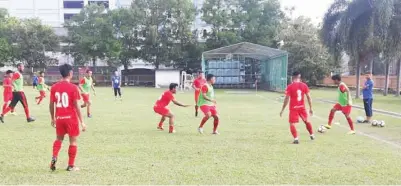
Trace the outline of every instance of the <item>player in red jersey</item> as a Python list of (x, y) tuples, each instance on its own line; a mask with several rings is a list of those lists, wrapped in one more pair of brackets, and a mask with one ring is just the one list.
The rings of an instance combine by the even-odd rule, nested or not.
[(186, 105), (182, 104), (175, 100), (174, 95), (178, 86), (179, 85), (175, 83), (171, 83), (169, 87), (169, 90), (166, 90), (156, 102), (153, 108), (155, 112), (161, 115), (162, 117), (157, 128), (157, 129), (162, 130), (164, 130), (163, 126), (164, 120), (165, 122), (166, 117), (169, 118), (169, 133), (175, 133), (174, 126), (174, 121), (175, 117), (173, 114), (167, 107), (171, 101), (175, 104), (182, 107), (187, 107), (190, 105)]
[(311, 116), (313, 113), (312, 106), (312, 102), (309, 89), (307, 85), (301, 81), (301, 74), (298, 72), (294, 72), (292, 75), (292, 83), (287, 87), (285, 92), (286, 96), (280, 114), (280, 118), (289, 102), (290, 102), (289, 115), (290, 130), (294, 138), (293, 144), (298, 144), (299, 142), (297, 131), (295, 125), (299, 122), (299, 118), (301, 118), (305, 124), (308, 131), (310, 135), (310, 139), (313, 140), (315, 139), (311, 123), (308, 119), (308, 114), (305, 107), (304, 100), (304, 96), (306, 95), (309, 106), (309, 112)]
[(67, 171), (75, 171), (79, 170), (74, 164), (77, 151), (77, 138), (80, 132), (79, 124), (81, 124), (82, 131), (86, 131), (86, 126), (83, 122), (82, 117), (78, 103), (80, 97), (80, 93), (78, 87), (70, 82), (73, 76), (72, 65), (65, 64), (61, 66), (60, 65), (59, 69), (63, 79), (51, 87), (50, 100), (49, 108), (50, 108), (51, 121), (51, 125), (56, 128), (56, 133), (57, 137), (53, 144), (53, 153), (51, 162), (50, 169), (54, 171), (56, 167), (57, 158), (65, 135), (68, 134), (70, 143), (68, 151), (69, 159), (68, 164)]
[(197, 105), (200, 93), (201, 93), (201, 89), (206, 82), (205, 76), (203, 72), (201, 71), (199, 71), (198, 77), (194, 80), (192, 88), (193, 87), (195, 91), (195, 117), (199, 116), (198, 115), (198, 112), (199, 106)]
[(46, 89), (49, 90), (48, 86), (45, 84), (44, 73), (42, 70), (40, 73), (39, 71), (39, 75), (38, 82), (36, 86), (36, 87), (40, 94), (39, 96), (35, 98), (36, 101), (38, 105), (39, 105), (46, 96)]
[[(4, 112), (6, 108), (7, 108), (11, 101), (13, 97), (12, 88), (13, 90), (12, 82), (11, 78), (13, 77), (13, 71), (7, 69), (6, 74), (4, 77), (3, 84), (4, 91), (3, 92), (3, 98), (4, 104), (3, 102), (2, 112)], [(11, 113), (14, 113), (14, 108), (12, 108), (11, 111)]]

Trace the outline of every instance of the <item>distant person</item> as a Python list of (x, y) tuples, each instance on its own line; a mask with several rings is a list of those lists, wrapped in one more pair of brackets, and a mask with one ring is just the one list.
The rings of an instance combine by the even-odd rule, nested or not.
[(352, 108), (352, 102), (351, 93), (349, 89), (345, 83), (341, 81), (341, 76), (339, 75), (335, 75), (331, 77), (333, 81), (337, 86), (338, 84), (338, 101), (331, 110), (329, 116), (328, 121), (328, 125), (325, 126), (326, 129), (331, 129), (332, 127), (332, 122), (334, 118), (335, 112), (340, 111), (343, 113), (347, 120), (350, 128), (351, 130), (347, 133), (350, 134), (355, 134), (355, 132), (353, 122), (351, 117), (350, 116)]
[(24, 69), (24, 65), (20, 62), (17, 66), (18, 71), (13, 73), (12, 79), (13, 87), (13, 98), (10, 104), (2, 113), (0, 117), (0, 122), (4, 123), (4, 115), (5, 115), (10, 111), (14, 109), (18, 102), (19, 102), (23, 105), (26, 117), (28, 123), (30, 122), (34, 122), (35, 120), (34, 118), (30, 116), (30, 112), (28, 107), (28, 103), (25, 94), (23, 90), (24, 81), (22, 73), (23, 73)]
[[(3, 99), (4, 101), (2, 109), (2, 111), (3, 113), (8, 106), (12, 100), (13, 96), (13, 91), (12, 93), (13, 88), (12, 83), (13, 71), (9, 70), (7, 70), (6, 73), (5, 77), (4, 75), (3, 86), (4, 90), (3, 95)], [(12, 109), (11, 112), (13, 114), (15, 114), (14, 109)]]
[(36, 89), (38, 84), (39, 79), (37, 75), (35, 73), (32, 80), (33, 89)]
[(120, 101), (122, 99), (121, 88), (121, 75), (120, 77), (117, 71), (115, 71), (114, 76), (112, 78), (112, 87), (114, 91), (114, 95), (116, 100), (117, 100), (117, 96), (119, 96)]
[(81, 95), (84, 102), (84, 104), (80, 106), (83, 108), (87, 107), (87, 117), (90, 118), (92, 117), (91, 112), (91, 104), (90, 95), (90, 91), (93, 90), (93, 94), (96, 95), (95, 88), (94, 90), (94, 85), (92, 77), (92, 71), (87, 69), (86, 74), (80, 81), (79, 88), (81, 91)]
[(373, 100), (373, 91), (374, 83), (372, 79), (372, 73), (370, 72), (369, 71), (366, 75), (366, 80), (363, 87), (363, 99), (366, 118), (363, 122), (364, 123), (370, 123), (373, 115), (373, 110), (372, 106)]
[(38, 105), (39, 105), (46, 96), (46, 88), (47, 90), (49, 89), (45, 83), (44, 74), (44, 72), (39, 72), (39, 76), (37, 86), (36, 85), (38, 92), (39, 90), (40, 95), (37, 97), (35, 99)]
[(213, 132), (212, 134), (218, 135), (219, 133), (217, 130), (219, 123), (219, 118), (217, 110), (216, 105), (215, 95), (213, 86), (215, 83), (216, 79), (214, 75), (212, 74), (208, 74), (206, 80), (207, 82), (202, 86), (200, 95), (198, 103), (197, 103), (201, 110), (204, 114), (204, 116), (199, 126), (198, 131), (201, 134), (203, 134), (204, 130), (203, 128), (204, 124), (208, 121), (211, 116), (214, 120), (213, 125)]
[(197, 105), (198, 101), (201, 91), (201, 89), (206, 82), (205, 76), (203, 72), (201, 71), (199, 71), (198, 76), (194, 81), (192, 86), (195, 90), (195, 117), (199, 116), (198, 115), (198, 112), (199, 106)]

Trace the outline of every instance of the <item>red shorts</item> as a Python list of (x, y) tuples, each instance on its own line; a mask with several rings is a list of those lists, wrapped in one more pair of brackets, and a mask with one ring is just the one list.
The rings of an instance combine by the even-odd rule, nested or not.
[(39, 91), (41, 97), (46, 97), (46, 91), (42, 90), (43, 91)]
[(299, 118), (301, 118), (303, 122), (307, 121), (308, 117), (308, 113), (307, 113), (306, 109), (297, 109), (299, 110), (293, 109), (295, 110), (290, 110), (289, 113), (289, 123), (299, 123)]
[(85, 103), (88, 103), (90, 99), (90, 95), (88, 94), (81, 94), (82, 98)]
[(195, 90), (195, 104), (197, 105), (200, 93), (200, 91)]
[(351, 113), (352, 106), (342, 106), (338, 103), (334, 105), (333, 109), (336, 111), (342, 111), (342, 113), (347, 115)]
[(79, 124), (77, 117), (70, 117), (72, 118), (60, 119), (56, 119), (56, 130), (57, 136), (63, 136), (67, 133), (70, 137), (74, 137), (79, 136), (80, 133)]
[(163, 116), (166, 116), (170, 114), (170, 110), (168, 108), (164, 107), (159, 107), (155, 106), (153, 109), (155, 110), (153, 111)]
[(13, 96), (12, 92), (8, 92), (10, 93), (3, 93), (3, 101), (6, 102), (12, 101)]
[(216, 106), (202, 105), (204, 106), (200, 106), (201, 111), (206, 115), (210, 112), (212, 116), (216, 116), (217, 115), (217, 111)]

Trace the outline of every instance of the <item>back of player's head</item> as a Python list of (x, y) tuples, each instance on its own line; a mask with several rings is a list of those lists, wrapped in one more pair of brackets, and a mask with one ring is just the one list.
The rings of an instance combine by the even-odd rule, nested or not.
[(208, 74), (206, 80), (209, 81), (214, 77), (216, 77), (212, 74)]
[(17, 65), (18, 69), (19, 67), (23, 66), (23, 63), (17, 63)]
[(178, 84), (176, 83), (171, 83), (169, 86), (169, 90), (172, 90), (177, 88), (178, 86)]
[(302, 74), (298, 71), (294, 71), (292, 74), (292, 77), (297, 77), (301, 75)]
[(335, 75), (333, 75), (332, 78), (333, 81), (341, 81), (341, 76), (337, 74)]
[(39, 74), (40, 75), (44, 73), (43, 71), (40, 71)]
[(199, 73), (197, 74), (201, 74), (205, 73), (201, 70), (197, 72)]
[(86, 69), (86, 73), (91, 73), (92, 71), (88, 69), (87, 71)]
[(59, 68), (60, 74), (61, 74), (63, 78), (65, 78), (69, 76), (71, 71), (72, 71), (72, 66), (68, 64), (63, 64), (65, 65), (61, 65)]
[(6, 73), (7, 75), (13, 73), (13, 71), (11, 70), (7, 70)]

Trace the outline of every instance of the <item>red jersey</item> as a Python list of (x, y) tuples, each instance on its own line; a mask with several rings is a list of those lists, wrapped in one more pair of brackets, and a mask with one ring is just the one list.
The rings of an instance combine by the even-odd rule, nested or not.
[(289, 108), (290, 110), (303, 109), (305, 108), (304, 99), (304, 95), (309, 93), (309, 89), (307, 85), (305, 83), (301, 82), (292, 82), (286, 89), (285, 94), (290, 97), (290, 106)]
[(5, 77), (3, 81), (4, 92), (2, 93), (7, 94), (13, 93), (12, 92), (12, 82), (11, 78), (7, 77)]
[(206, 80), (202, 78), (197, 78), (193, 83), (193, 85), (196, 87), (194, 88), (200, 89), (206, 82)]
[(172, 92), (169, 90), (168, 90), (164, 92), (161, 96), (156, 102), (155, 106), (158, 107), (167, 107), (172, 100), (174, 100), (174, 96)]
[(56, 119), (69, 119), (73, 117), (76, 117), (76, 111), (77, 113), (74, 103), (74, 101), (78, 101), (80, 98), (80, 93), (77, 86), (69, 82), (65, 81), (61, 81), (51, 86), (50, 101), (51, 103), (55, 103), (56, 105), (55, 113)]

